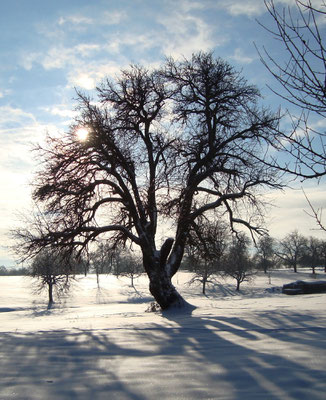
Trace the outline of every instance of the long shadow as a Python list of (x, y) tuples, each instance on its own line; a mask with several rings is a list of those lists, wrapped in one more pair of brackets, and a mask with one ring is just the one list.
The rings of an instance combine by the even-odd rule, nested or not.
[[(202, 361), (202, 365), (210, 366), (207, 370), (211, 382), (215, 382), (218, 391), (218, 382), (226, 384), (233, 389), (231, 397), (226, 393), (217, 392), (216, 398), (248, 399), (325, 399), (326, 385), (326, 325), (320, 325), (320, 321), (312, 316), (286, 312), (274, 312), (270, 315), (265, 313), (256, 316), (260, 324), (237, 317), (217, 316), (197, 316), (192, 314), (184, 315), (173, 312), (165, 312), (164, 317), (178, 326), (173, 337), (182, 343), (180, 351), (187, 352), (191, 349), (196, 349), (192, 358)], [(171, 337), (171, 352), (174, 347)], [(165, 352), (169, 353), (169, 349), (165, 348)]]
[(188, 399), (261, 399), (282, 400), (325, 399), (326, 385), (326, 327), (314, 316), (285, 312), (279, 312), (255, 314), (257, 318), (241, 318), (234, 316), (202, 315), (198, 309), (191, 313), (174, 313), (154, 314), (149, 323), (139, 320), (139, 324), (128, 325), (127, 318), (125, 327), (114, 326), (105, 330), (50, 331), (34, 333), (5, 333), (0, 338), (0, 400), (77, 399), (109, 399), (134, 400), (183, 398)]
[(7, 333), (1, 335), (0, 342), (1, 349), (0, 366), (1, 372), (0, 395), (1, 400), (12, 399), (26, 400), (51, 399), (128, 399), (143, 400), (127, 383), (122, 381), (117, 373), (119, 367), (114, 362), (115, 357), (135, 357), (140, 359), (149, 355), (140, 350), (124, 349), (108, 339), (108, 334), (95, 334), (91, 331), (83, 330), (72, 332), (62, 330), (33, 333), (11, 334)]

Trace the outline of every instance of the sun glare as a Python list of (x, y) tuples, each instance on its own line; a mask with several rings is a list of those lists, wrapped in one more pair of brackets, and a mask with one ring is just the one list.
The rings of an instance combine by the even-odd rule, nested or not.
[(76, 130), (76, 136), (78, 140), (82, 142), (86, 140), (89, 134), (89, 131), (85, 128), (80, 128)]

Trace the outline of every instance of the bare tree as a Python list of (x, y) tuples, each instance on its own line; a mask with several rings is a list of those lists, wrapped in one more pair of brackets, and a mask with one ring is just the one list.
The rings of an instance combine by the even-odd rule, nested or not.
[(140, 276), (143, 272), (143, 268), (140, 259), (134, 254), (129, 250), (125, 250), (121, 251), (117, 254), (116, 261), (116, 267), (115, 274), (118, 276), (124, 276), (130, 278), (131, 287), (135, 288), (134, 283), (134, 279)]
[(319, 247), (320, 255), (321, 264), (324, 268), (324, 272), (326, 273), (326, 241), (322, 240), (320, 242), (320, 249)]
[(299, 234), (297, 230), (296, 230), (285, 236), (280, 242), (279, 247), (277, 254), (278, 256), (286, 266), (293, 268), (293, 270), (296, 274), (298, 266), (302, 259), (303, 254), (306, 247), (307, 241), (305, 237)]
[(112, 272), (114, 264), (116, 249), (111, 247), (111, 244), (106, 241), (102, 241), (98, 243), (96, 249), (90, 253), (90, 259), (92, 267), (96, 274), (98, 288), (100, 285), (100, 274), (108, 273)]
[(206, 220), (201, 219), (198, 225), (195, 223), (190, 231), (187, 246), (188, 260), (192, 265), (191, 271), (195, 274), (189, 282), (189, 285), (199, 281), (202, 285), (202, 293), (206, 295), (206, 287), (208, 283), (215, 283), (215, 276), (222, 271), (222, 266), (221, 261), (227, 247), (229, 236), (229, 229), (224, 222), (220, 221), (211, 222)]
[(275, 255), (275, 241), (272, 237), (268, 235), (263, 235), (259, 240), (256, 247), (256, 261), (258, 268), (262, 269), (265, 273), (276, 264)]
[(321, 258), (320, 247), (321, 243), (319, 239), (316, 238), (311, 236), (306, 242), (306, 243), (302, 257), (302, 264), (312, 269), (312, 274), (315, 275), (316, 273), (316, 269), (321, 263)]
[(68, 258), (58, 251), (52, 251), (48, 249), (44, 249), (35, 256), (29, 270), (29, 275), (38, 280), (38, 284), (36, 290), (37, 293), (41, 293), (46, 288), (48, 293), (48, 308), (51, 308), (54, 301), (53, 291), (55, 291), (58, 298), (69, 291), (71, 281), (75, 272), (75, 268), (77, 263), (72, 257)]
[[(33, 198), (44, 212), (36, 216), (42, 222), (16, 232), (24, 255), (34, 255), (41, 247), (54, 246), (83, 251), (93, 241), (103, 235), (114, 243), (129, 241), (140, 247), (144, 268), (149, 278), (149, 290), (163, 310), (175, 306), (181, 307), (187, 304), (172, 284), (171, 279), (180, 267), (190, 229), (200, 216), (218, 207), (227, 213), (232, 230), (238, 225), (247, 227), (253, 233), (262, 232), (257, 192), (259, 188), (281, 188), (276, 168), (266, 161), (268, 148), (277, 144), (277, 132), (278, 116), (258, 107), (259, 91), (254, 87), (249, 85), (229, 64), (206, 53), (194, 54), (190, 60), (176, 61), (169, 59), (162, 68), (150, 71), (136, 65), (123, 71), (115, 81), (106, 80), (97, 90), (97, 102), (78, 92), (79, 115), (68, 133), (60, 138), (48, 137), (47, 146), (37, 148), (44, 165), (37, 174)], [(159, 248), (156, 241), (158, 227), (162, 217), (174, 220), (175, 232)], [(76, 135), (80, 126), (88, 130), (88, 137), (81, 142)]]
[(252, 280), (254, 275), (254, 264), (249, 255), (248, 246), (249, 248), (250, 240), (245, 234), (241, 234), (234, 236), (232, 243), (229, 248), (226, 256), (224, 260), (224, 265), (223, 272), (225, 276), (229, 276), (236, 280), (236, 290), (239, 291), (240, 289), (240, 284), (243, 282)]

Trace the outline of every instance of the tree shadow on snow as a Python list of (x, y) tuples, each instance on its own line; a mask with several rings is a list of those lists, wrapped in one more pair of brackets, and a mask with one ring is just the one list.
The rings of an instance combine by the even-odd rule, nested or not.
[[(325, 360), (326, 346), (326, 326), (320, 326), (319, 320), (315, 317), (283, 311), (270, 313), (257, 313), (257, 323), (233, 316), (196, 316), (196, 312), (186, 315), (176, 312), (170, 311), (162, 314), (167, 320), (177, 325), (170, 340), (172, 353), (175, 348), (174, 339), (178, 342), (179, 351), (187, 353), (203, 370), (203, 375), (207, 380), (207, 385), (211, 382), (215, 382), (215, 393), (209, 388), (208, 398), (253, 399), (289, 399), (293, 400), (304, 399), (324, 399), (326, 388), (326, 364)], [(168, 347), (164, 350), (169, 353)]]
[(191, 399), (286, 399), (290, 400), (307, 399), (324, 399), (326, 386), (326, 363), (325, 359), (326, 329), (313, 316), (284, 312), (257, 314), (256, 320), (230, 316), (202, 315), (198, 309), (191, 313), (169, 312), (155, 315), (145, 324), (141, 316), (138, 324), (129, 325), (126, 318), (125, 326), (104, 330), (63, 330), (33, 333), (5, 333), (0, 338), (1, 400), (14, 398), (22, 400), (55, 399), (108, 399), (131, 400), (186, 398)]

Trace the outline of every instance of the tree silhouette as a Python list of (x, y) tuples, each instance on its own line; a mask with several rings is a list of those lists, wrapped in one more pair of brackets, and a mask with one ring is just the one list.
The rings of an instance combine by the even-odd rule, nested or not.
[[(33, 197), (42, 211), (31, 226), (16, 231), (16, 237), (21, 239), (21, 249), (25, 257), (49, 246), (54, 246), (82, 251), (101, 235), (113, 243), (129, 241), (140, 247), (144, 269), (149, 277), (149, 290), (162, 309), (185, 306), (186, 302), (173, 286), (171, 279), (180, 267), (190, 229), (199, 217), (217, 208), (227, 214), (232, 230), (239, 225), (245, 226), (253, 232), (261, 232), (258, 189), (280, 187), (276, 166), (267, 161), (268, 147), (277, 145), (277, 132), (278, 116), (258, 106), (259, 92), (227, 63), (209, 53), (200, 53), (181, 61), (168, 59), (162, 67), (150, 71), (140, 66), (133, 66), (123, 71), (115, 81), (107, 80), (98, 88), (96, 101), (78, 92), (79, 115), (69, 131), (62, 137), (48, 137), (46, 146), (37, 148), (43, 163), (37, 175)], [(165, 219), (171, 219), (175, 228), (159, 247), (161, 237), (158, 233), (159, 224)], [(89, 134), (82, 141), (75, 133), (82, 126)]]

